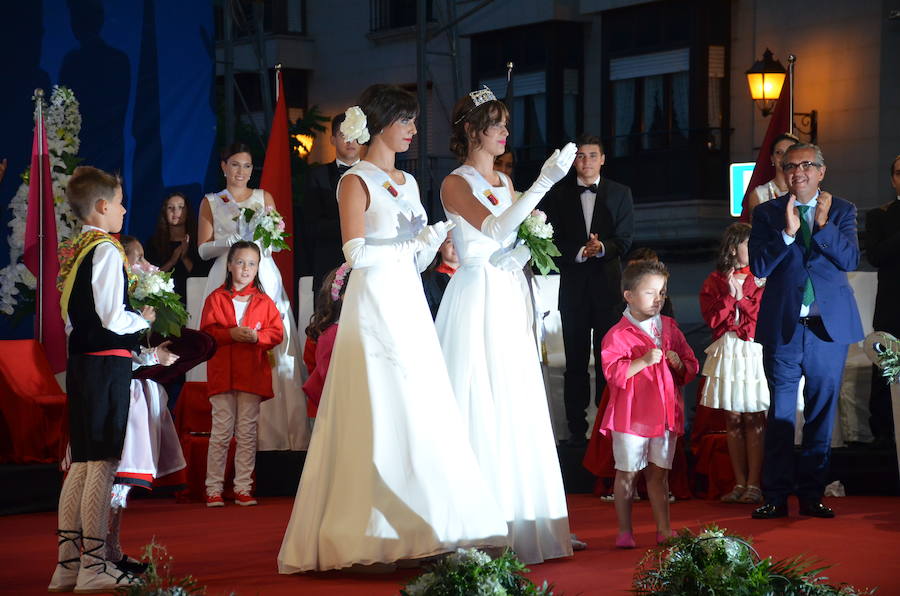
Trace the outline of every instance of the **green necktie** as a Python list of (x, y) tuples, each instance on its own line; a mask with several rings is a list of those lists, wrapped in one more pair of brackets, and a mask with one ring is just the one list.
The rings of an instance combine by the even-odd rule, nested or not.
[[(810, 205), (797, 205), (800, 216), (800, 228), (801, 236), (805, 249), (805, 255), (808, 256), (811, 244), (811, 230), (806, 218), (806, 214), (811, 207)], [(802, 304), (805, 306), (811, 305), (815, 298), (815, 295), (811, 279), (808, 275), (804, 287)]]

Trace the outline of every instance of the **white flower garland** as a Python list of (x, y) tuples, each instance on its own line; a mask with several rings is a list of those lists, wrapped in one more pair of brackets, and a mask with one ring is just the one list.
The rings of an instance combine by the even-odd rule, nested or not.
[[(77, 155), (80, 145), (79, 135), (82, 122), (77, 99), (71, 90), (63, 86), (54, 86), (51, 92), (49, 104), (45, 103), (44, 110), (54, 199), (58, 242), (71, 237), (80, 226), (71, 211), (65, 198), (65, 189), (69, 179), (77, 164)], [(21, 177), (23, 181), (8, 206), (12, 213), (9, 240), (9, 264), (0, 270), (0, 311), (10, 316), (20, 309), (33, 309), (33, 303), (30, 299), (21, 301), (23, 289), (34, 291), (36, 287), (36, 279), (21, 262), (24, 248), (24, 240), (27, 216), (30, 172), (27, 168)]]

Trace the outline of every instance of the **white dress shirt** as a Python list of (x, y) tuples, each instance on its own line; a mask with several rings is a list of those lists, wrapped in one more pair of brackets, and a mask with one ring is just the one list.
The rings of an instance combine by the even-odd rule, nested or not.
[[(812, 235), (813, 229), (814, 222), (815, 214), (819, 194), (818, 190), (811, 200), (805, 204), (810, 206), (804, 217)], [(803, 318), (809, 316), (811, 311), (815, 304), (815, 300), (811, 305), (805, 305), (801, 304), (799, 317)], [(796, 234), (803, 233), (798, 229), (795, 236), (790, 236), (782, 229), (782, 236), (786, 245), (791, 245), (796, 239)], [(816, 307), (814, 314), (817, 314), (818, 310)], [(797, 201), (797, 205), (804, 204)]]
[[(585, 187), (580, 196), (581, 203), (587, 238), (590, 237), (590, 231), (594, 209), (596, 201), (596, 193), (591, 191), (588, 187), (592, 184), (599, 185), (600, 177), (598, 176), (595, 181), (587, 183), (579, 178), (578, 183)], [(579, 249), (575, 258), (576, 262), (581, 263), (585, 262), (588, 258), (584, 256), (584, 247)], [(605, 245), (601, 249), (594, 257), (599, 258), (605, 256)]]

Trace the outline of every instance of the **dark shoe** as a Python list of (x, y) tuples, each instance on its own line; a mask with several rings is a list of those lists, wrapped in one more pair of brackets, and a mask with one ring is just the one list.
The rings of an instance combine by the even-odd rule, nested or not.
[(149, 563), (141, 562), (123, 554), (122, 558), (117, 562), (114, 563), (118, 568), (133, 575), (140, 575), (146, 572), (149, 566)]
[(754, 519), (772, 519), (786, 517), (788, 516), (788, 509), (786, 504), (782, 505), (765, 504), (754, 510), (750, 516)]
[(587, 439), (582, 435), (574, 435), (569, 438), (560, 442), (560, 446), (572, 448), (582, 448), (586, 447), (587, 443)]
[(835, 514), (833, 510), (820, 502), (801, 502), (800, 504), (799, 511), (800, 515), (822, 518), (834, 518)]

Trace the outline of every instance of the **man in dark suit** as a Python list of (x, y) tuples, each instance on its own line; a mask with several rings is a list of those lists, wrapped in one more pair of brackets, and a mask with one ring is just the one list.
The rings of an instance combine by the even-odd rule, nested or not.
[[(896, 198), (890, 202), (867, 212), (865, 241), (867, 257), (872, 266), (878, 269), (878, 282), (873, 323), (874, 330), (887, 332), (900, 338), (900, 311), (895, 302), (900, 296), (900, 154), (892, 162), (890, 170), (891, 181)], [(873, 366), (872, 387), (870, 398), (870, 428), (875, 439), (874, 446), (887, 447), (894, 443), (894, 434), (890, 389), (878, 366)]]
[[(798, 143), (787, 149), (782, 162), (790, 193), (759, 205), (753, 212), (753, 226), (749, 241), (750, 269), (756, 277), (767, 278), (756, 327), (756, 341), (763, 344), (764, 367), (771, 395), (766, 434), (763, 479), (765, 504), (752, 513), (753, 518), (766, 519), (788, 516), (787, 495), (796, 492), (800, 502), (800, 514), (818, 517), (834, 517), (834, 512), (821, 502), (828, 473), (831, 439), (848, 345), (863, 338), (862, 326), (847, 272), (857, 269), (859, 258), (855, 206), (850, 202), (818, 191), (827, 167), (817, 145)], [(795, 470), (793, 443), (798, 387), (801, 376), (805, 377), (803, 439)]]
[(346, 116), (342, 113), (332, 118), (331, 131), (331, 142), (335, 148), (336, 160), (310, 168), (304, 184), (304, 251), (312, 268), (314, 297), (318, 295), (318, 291), (325, 276), (343, 262), (341, 235), (338, 206), (336, 195), (337, 185), (341, 175), (359, 161), (360, 145), (355, 141), (349, 142), (345, 141), (340, 131), (340, 125)]
[(592, 332), (595, 363), (596, 397), (598, 402), (606, 383), (601, 368), (600, 346), (602, 338), (621, 316), (623, 307), (621, 289), (621, 259), (630, 248), (633, 234), (633, 202), (630, 188), (599, 176), (606, 157), (599, 137), (583, 134), (575, 141), (578, 149), (574, 164), (575, 174), (554, 187), (544, 203), (548, 218), (554, 227), (555, 241), (562, 254), (556, 260), (560, 270), (559, 310), (561, 316), (566, 364), (564, 376), (564, 397), (567, 420), (571, 438), (566, 442), (569, 446), (580, 447), (586, 444), (585, 434), (588, 428), (585, 412), (590, 400), (589, 364)]

